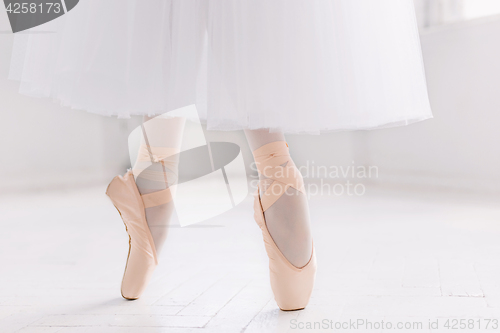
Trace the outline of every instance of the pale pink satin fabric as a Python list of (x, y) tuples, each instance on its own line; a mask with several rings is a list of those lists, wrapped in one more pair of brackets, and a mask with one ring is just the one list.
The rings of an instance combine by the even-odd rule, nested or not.
[[(317, 266), (314, 244), (309, 262), (304, 266), (299, 268), (289, 262), (279, 249), (270, 234), (265, 221), (264, 211), (279, 199), (290, 186), (305, 193), (302, 177), (292, 161), (288, 152), (288, 145), (283, 141), (268, 144), (254, 151), (254, 156), (258, 170), (273, 181), (261, 198), (258, 189), (254, 196), (254, 217), (262, 232), (266, 250), (269, 258), (270, 280), (275, 299), (281, 310), (295, 310), (305, 308), (309, 301), (313, 288)], [(280, 166), (287, 162), (285, 167)]]

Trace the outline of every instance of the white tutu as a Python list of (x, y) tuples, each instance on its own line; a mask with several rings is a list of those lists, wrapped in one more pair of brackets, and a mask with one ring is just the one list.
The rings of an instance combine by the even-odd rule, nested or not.
[(228, 130), (267, 128), (296, 133), (317, 133), (322, 131), (364, 129), (406, 124), (432, 117), (428, 99), (418, 33), (412, 0), (253, 0), (224, 1), (216, 0), (85, 0), (61, 18), (30, 30), (38, 33), (18, 34), (16, 38), (10, 76), (21, 81), (20, 93), (39, 97), (51, 97), (70, 107), (108, 116), (155, 115), (195, 103), (209, 130)]

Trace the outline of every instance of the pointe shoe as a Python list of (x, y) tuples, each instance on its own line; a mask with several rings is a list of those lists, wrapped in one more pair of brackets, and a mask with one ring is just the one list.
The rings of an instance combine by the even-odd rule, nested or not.
[[(275, 299), (280, 309), (284, 311), (299, 310), (305, 308), (309, 301), (313, 288), (317, 266), (315, 253), (313, 244), (311, 257), (308, 263), (302, 267), (297, 267), (291, 264), (279, 249), (270, 234), (266, 224), (264, 213), (271, 206), (291, 187), (305, 194), (302, 177), (290, 157), (287, 144), (283, 141), (273, 142), (256, 149), (253, 153), (259, 172), (272, 181), (270, 185), (261, 197), (259, 187), (254, 196), (254, 217), (262, 232), (266, 250), (269, 258), (270, 280)], [(285, 167), (280, 166), (286, 163)]]
[(172, 194), (169, 188), (159, 191), (142, 195), (140, 194), (134, 179), (132, 171), (130, 170), (123, 176), (118, 176), (114, 178), (108, 186), (106, 193), (109, 197), (120, 214), (129, 236), (129, 251), (124, 274), (121, 286), (121, 293), (123, 298), (131, 300), (138, 299), (144, 291), (158, 263), (155, 245), (145, 216), (145, 208), (153, 207), (167, 203), (172, 200)]

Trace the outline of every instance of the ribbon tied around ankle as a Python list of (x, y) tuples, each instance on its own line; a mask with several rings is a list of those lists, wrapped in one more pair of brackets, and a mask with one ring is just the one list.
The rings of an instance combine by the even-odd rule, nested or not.
[(292, 187), (298, 191), (305, 194), (305, 189), (302, 177), (290, 156), (288, 146), (284, 140), (267, 144), (255, 150), (253, 153), (258, 172), (268, 179), (273, 181), (261, 197), (262, 210), (265, 211), (270, 207), (286, 192), (289, 187)]
[[(133, 169), (134, 175), (146, 179), (154, 181), (164, 181), (171, 186), (177, 182), (178, 155), (179, 151), (178, 149), (169, 147), (157, 147), (149, 146), (142, 144), (139, 149), (135, 165)], [(162, 163), (163, 169), (159, 170), (154, 169), (152, 166), (150, 168), (150, 163)], [(149, 163), (143, 164), (148, 161)]]

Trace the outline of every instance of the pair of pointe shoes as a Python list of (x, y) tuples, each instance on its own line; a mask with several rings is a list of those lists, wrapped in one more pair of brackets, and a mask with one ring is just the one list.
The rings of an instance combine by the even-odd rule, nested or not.
[[(313, 287), (316, 270), (316, 258), (313, 246), (311, 258), (305, 266), (299, 268), (291, 264), (280, 251), (270, 234), (265, 221), (264, 212), (281, 197), (290, 186), (303, 193), (305, 192), (302, 179), (288, 153), (288, 145), (283, 141), (268, 144), (254, 151), (254, 156), (260, 173), (264, 174), (272, 182), (261, 197), (258, 188), (255, 194), (254, 209), (254, 217), (262, 232), (266, 250), (269, 258), (270, 280), (275, 299), (280, 309), (286, 311), (303, 309), (308, 303)], [(120, 213), (129, 235), (129, 252), (121, 289), (122, 296), (127, 299), (138, 299), (145, 289), (158, 262), (154, 243), (145, 216), (145, 208), (160, 205), (172, 201), (172, 195), (169, 189), (142, 195), (138, 191), (132, 172), (128, 171), (124, 177), (118, 176), (113, 179), (106, 192)], [(286, 163), (285, 167), (280, 166)]]

